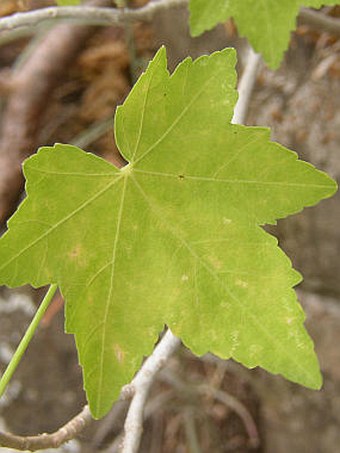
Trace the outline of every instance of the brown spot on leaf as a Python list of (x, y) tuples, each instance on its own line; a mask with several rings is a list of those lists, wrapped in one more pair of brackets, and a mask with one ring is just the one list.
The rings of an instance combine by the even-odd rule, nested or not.
[(216, 270), (220, 270), (223, 266), (223, 262), (215, 256), (210, 256), (209, 258), (210, 262)]
[(113, 348), (114, 350), (115, 355), (119, 363), (122, 363), (124, 361), (125, 357), (125, 353), (123, 349), (118, 344), (114, 344)]
[(82, 246), (79, 244), (78, 244), (70, 251), (69, 256), (72, 259), (76, 259), (80, 257), (82, 249)]

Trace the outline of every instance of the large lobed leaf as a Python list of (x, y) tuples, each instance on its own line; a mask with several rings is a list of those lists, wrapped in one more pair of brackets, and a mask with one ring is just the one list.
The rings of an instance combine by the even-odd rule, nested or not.
[(224, 358), (231, 357), (249, 367), (259, 366), (312, 388), (320, 387), (321, 379), (313, 345), (303, 326), (304, 316), (292, 287), (301, 279), (277, 244), (277, 240), (259, 226), (294, 213), (333, 194), (336, 188), (334, 181), (311, 165), (297, 159), (296, 154), (270, 141), (268, 129), (230, 125), (236, 98), (235, 51), (228, 49), (195, 60), (185, 59), (170, 77), (166, 67), (166, 52), (162, 47), (115, 115), (116, 143), (129, 164), (121, 170), (99, 158), (69, 145), (42, 148), (24, 164), (28, 195), (8, 224), (9, 230), (0, 241), (0, 283), (15, 286), (29, 283), (36, 287), (51, 283), (58, 283), (66, 300), (66, 331), (74, 333), (84, 374), (85, 386), (92, 414), (99, 418), (108, 411), (123, 385), (130, 381), (145, 355), (149, 355), (165, 323), (197, 355), (210, 351)]
[(323, 5), (334, 5), (339, 2), (335, 0), (263, 0), (259, 1), (249, 0), (190, 0), (190, 25), (193, 36), (197, 36), (207, 30), (211, 29), (220, 22), (225, 22), (228, 18), (233, 17), (237, 25), (240, 35), (247, 37), (254, 49), (262, 54), (264, 59), (271, 68), (276, 69), (279, 65), (282, 59), (284, 53), (288, 46), (291, 31), (295, 29), (296, 25), (296, 20), (300, 7), (305, 6), (319, 8)]

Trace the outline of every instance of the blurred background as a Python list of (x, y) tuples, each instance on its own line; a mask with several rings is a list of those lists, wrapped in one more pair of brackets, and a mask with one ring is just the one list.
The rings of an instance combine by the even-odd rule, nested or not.
[[(198, 359), (182, 348), (172, 357), (156, 379), (145, 410), (145, 426), (140, 453), (220, 453), (224, 452), (299, 453), (335, 453), (340, 448), (340, 198), (339, 194), (317, 206), (282, 221), (269, 231), (278, 236), (280, 243), (305, 279), (298, 289), (299, 298), (306, 310), (308, 330), (315, 342), (324, 377), (324, 385), (322, 391), (311, 391), (260, 370), (249, 370), (232, 361), (224, 362), (210, 355)], [(115, 146), (112, 127), (115, 108), (124, 100), (132, 86), (160, 45), (166, 44), (171, 71), (187, 54), (194, 57), (230, 46), (239, 50), (238, 70), (241, 75), (244, 66), (246, 42), (238, 37), (235, 25), (230, 21), (195, 39), (189, 38), (187, 8), (174, 8), (156, 15), (150, 24), (138, 23), (121, 27), (98, 27), (65, 23), (43, 25), (9, 35), (0, 34), (0, 221), (2, 232), (6, 227), (6, 222), (24, 196), (24, 185), (20, 163), (40, 146), (58, 142), (75, 144), (121, 167), (124, 163)], [(340, 89), (340, 42), (336, 36), (301, 23), (291, 38), (290, 47), (279, 70), (274, 72), (260, 65), (246, 124), (272, 127), (272, 137), (338, 180), (340, 176)], [(23, 435), (54, 431), (79, 412), (85, 403), (81, 373), (72, 336), (63, 334), (63, 300), (58, 295), (52, 303), (6, 394), (0, 401), (0, 429)], [(16, 290), (0, 289), (0, 371), (4, 370), (44, 293), (44, 289), (36, 290), (26, 287)], [(127, 404), (119, 402), (103, 420), (94, 422), (78, 438), (57, 450), (61, 452), (118, 452)], [(52, 0), (0, 0), (0, 16), (55, 5)], [(323, 9), (320, 13), (340, 18), (340, 6)], [(98, 5), (115, 6), (112, 0), (97, 0)], [(135, 0), (128, 7), (139, 7), (149, 2)]]

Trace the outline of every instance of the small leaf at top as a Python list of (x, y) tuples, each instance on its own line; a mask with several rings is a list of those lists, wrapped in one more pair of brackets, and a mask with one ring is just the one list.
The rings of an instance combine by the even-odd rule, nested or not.
[(197, 36), (217, 25), (220, 22), (225, 22), (228, 18), (233, 17), (237, 25), (240, 35), (247, 37), (254, 49), (261, 54), (266, 62), (272, 69), (276, 69), (279, 65), (288, 46), (290, 36), (290, 32), (296, 28), (296, 17), (301, 7), (304, 6), (319, 8), (323, 5), (334, 5), (339, 2), (335, 0), (263, 0), (259, 1), (251, 0), (190, 0), (190, 26), (192, 35)]
[(102, 159), (69, 145), (42, 148), (24, 163), (27, 197), (8, 224), (9, 229), (0, 240), (0, 283), (15, 286), (28, 283), (38, 287), (53, 282), (59, 285), (66, 301), (66, 330), (75, 334), (80, 361), (83, 367), (86, 392), (93, 416), (101, 417), (108, 411), (123, 385), (130, 381), (145, 355), (150, 354), (164, 323), (197, 355), (210, 351), (223, 358), (231, 357), (249, 367), (259, 366), (312, 388), (320, 388), (321, 378), (313, 345), (303, 326), (304, 315), (292, 287), (300, 281), (300, 275), (292, 269), (290, 261), (278, 247), (277, 240), (259, 226), (299, 211), (335, 193), (336, 185), (326, 174), (299, 160), (295, 153), (269, 140), (269, 129), (230, 125), (236, 99), (235, 50), (227, 49), (193, 61), (189, 58), (183, 61), (171, 76), (168, 72), (165, 49), (161, 48), (115, 115), (115, 133), (117, 144), (129, 164), (120, 170)]

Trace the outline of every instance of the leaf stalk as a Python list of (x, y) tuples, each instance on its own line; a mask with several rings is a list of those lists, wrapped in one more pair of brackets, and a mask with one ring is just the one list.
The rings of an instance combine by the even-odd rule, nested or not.
[(18, 346), (13, 356), (0, 380), (0, 398), (3, 395), (27, 348), (32, 339), (35, 332), (37, 328), (56, 292), (57, 288), (57, 284), (52, 284), (49, 288), (44, 298), (34, 316), (31, 322)]

